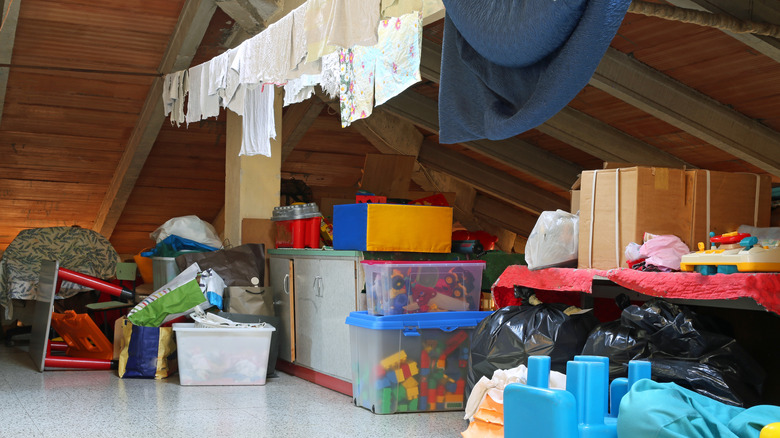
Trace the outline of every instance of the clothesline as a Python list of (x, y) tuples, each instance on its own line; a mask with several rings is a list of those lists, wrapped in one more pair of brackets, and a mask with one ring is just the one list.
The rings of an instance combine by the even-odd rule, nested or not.
[(419, 74), (423, 0), (309, 0), (301, 6), (242, 44), (200, 65), (166, 75), (163, 90), (165, 113), (174, 124), (189, 123), (218, 115), (221, 108), (227, 108), (243, 116), (243, 138), (240, 155), (270, 155), (270, 141), (276, 134), (273, 112), (275, 86), (285, 87), (284, 106), (299, 102), (312, 96), (316, 84), (332, 98), (339, 97), (342, 126), (370, 115), (374, 106), (382, 104), (421, 79)]

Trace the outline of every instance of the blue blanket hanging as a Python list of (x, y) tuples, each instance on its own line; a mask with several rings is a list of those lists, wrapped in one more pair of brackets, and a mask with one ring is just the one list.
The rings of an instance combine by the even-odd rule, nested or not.
[(542, 124), (568, 104), (588, 82), (618, 29), (631, 0), (444, 0), (446, 9), (439, 94), (440, 143), (454, 143), (486, 138), (496, 140), (512, 137)]

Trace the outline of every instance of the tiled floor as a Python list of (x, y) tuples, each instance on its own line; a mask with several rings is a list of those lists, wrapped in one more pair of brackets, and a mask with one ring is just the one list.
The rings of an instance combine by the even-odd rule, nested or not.
[(462, 411), (435, 413), (377, 415), (353, 405), (351, 398), (278, 371), (279, 376), (268, 380), (265, 386), (228, 386), (218, 387), (180, 386), (177, 375), (161, 381), (149, 380), (119, 379), (115, 371), (36, 371), (24, 346), (10, 348), (0, 345), (0, 437), (89, 437), (93, 438), (104, 437), (254, 437), (458, 437), (467, 426)]

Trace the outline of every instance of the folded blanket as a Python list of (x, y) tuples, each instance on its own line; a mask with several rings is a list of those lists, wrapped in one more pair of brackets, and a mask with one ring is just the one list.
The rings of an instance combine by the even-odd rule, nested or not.
[(453, 143), (485, 138), (497, 140), (514, 136), (542, 124), (566, 105), (588, 82), (618, 29), (631, 0), (481, 0), (463, 1), (445, 0), (446, 14), (444, 27), (439, 102), (440, 143)]

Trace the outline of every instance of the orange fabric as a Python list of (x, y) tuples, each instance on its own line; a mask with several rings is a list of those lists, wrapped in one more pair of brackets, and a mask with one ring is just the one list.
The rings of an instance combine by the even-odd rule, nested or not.
[(503, 404), (494, 400), (488, 395), (483, 400), (474, 416), (472, 421), (466, 431), (462, 432), (463, 438), (481, 438), (486, 437), (490, 438), (494, 437), (499, 438), (504, 436), (503, 416), (504, 410)]

